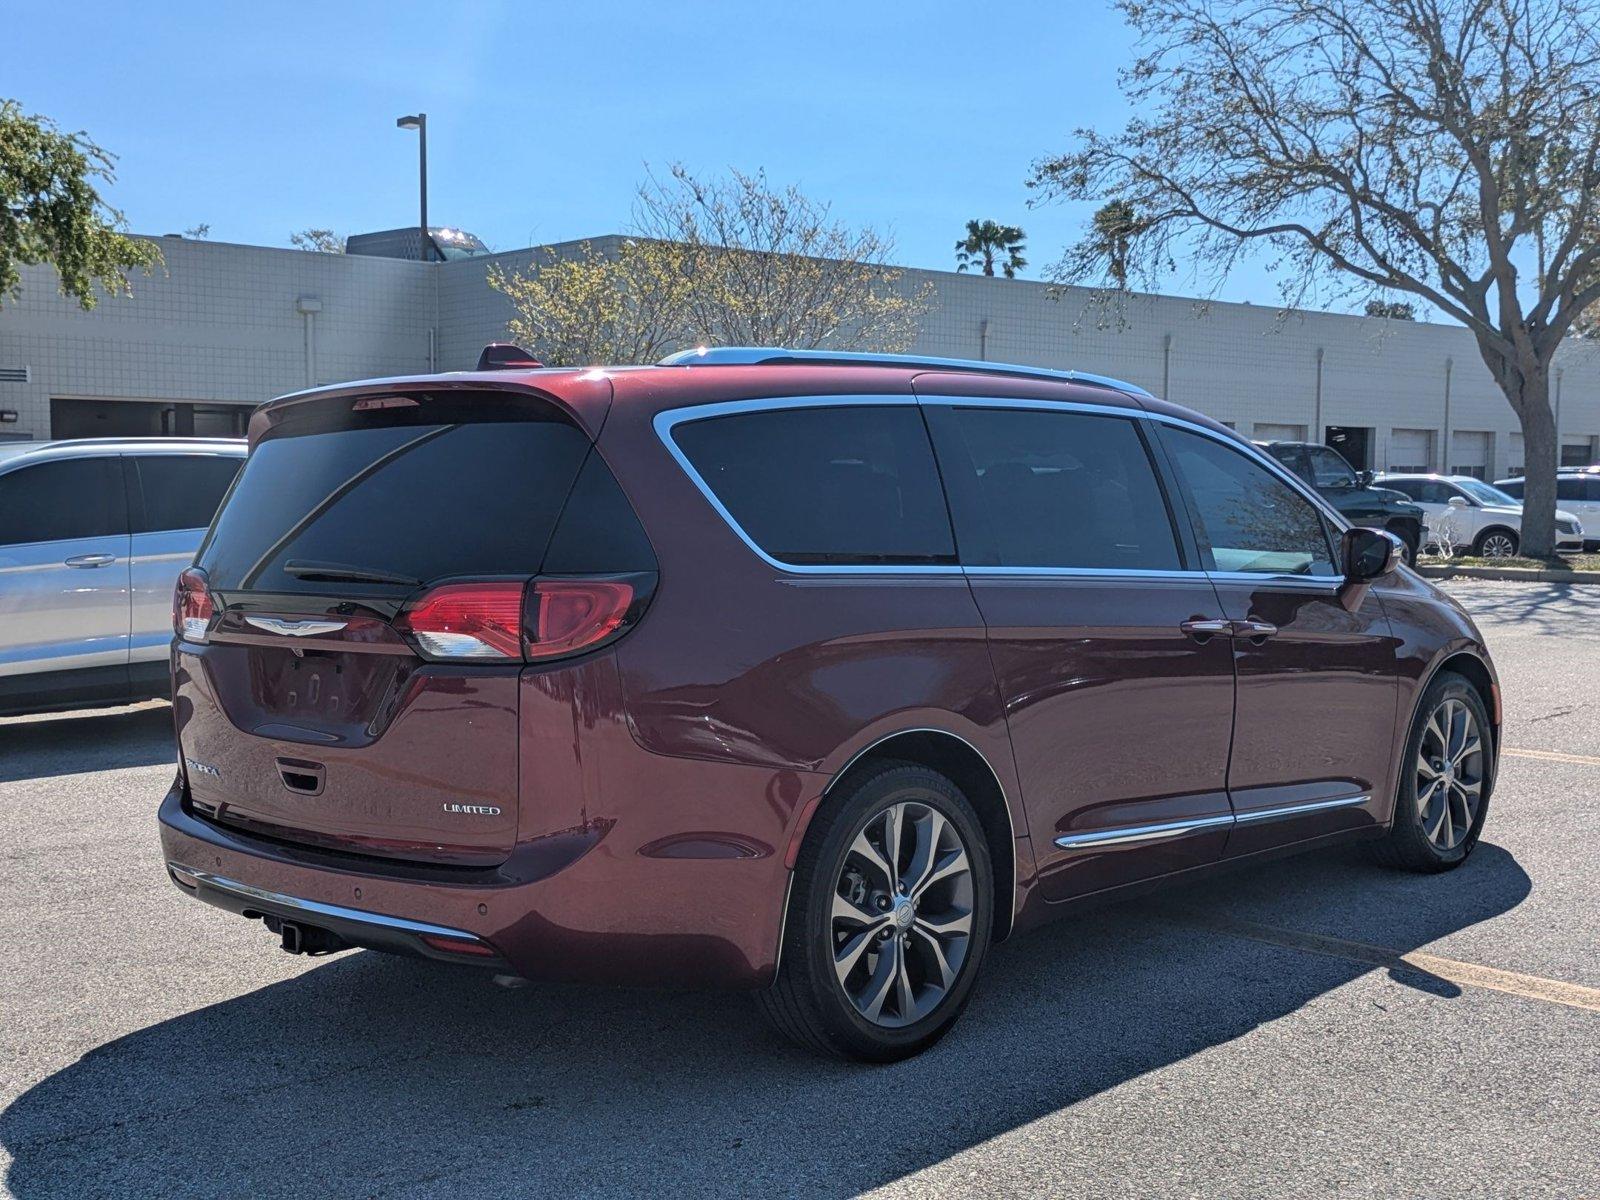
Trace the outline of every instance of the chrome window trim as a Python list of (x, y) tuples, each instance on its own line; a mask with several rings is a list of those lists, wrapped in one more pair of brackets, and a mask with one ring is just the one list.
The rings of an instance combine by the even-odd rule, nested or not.
[(483, 939), (467, 931), (307, 899), (268, 890), (169, 861), (166, 865), (175, 875), (192, 879), (205, 886), (229, 893), (242, 899), (269, 903), (294, 911), (410, 933), (416, 935), (428, 935), (478, 943)]
[(1157, 422), (1210, 438), (1262, 467), (1315, 507), (1339, 532), (1352, 526), (1296, 475), (1251, 444), (1238, 442), (1233, 436), (1173, 415), (1120, 405), (1019, 397), (919, 396), (908, 393), (850, 394), (771, 397), (719, 402), (663, 410), (654, 415), (651, 423), (664, 447), (733, 532), (761, 561), (781, 572), (795, 575), (958, 576), (1009, 575), (1113, 579), (1183, 578), (1320, 588), (1344, 584), (1344, 576), (1301, 576), (1266, 573), (1206, 571), (1200, 568), (1171, 571), (1139, 571), (1116, 568), (1034, 567), (968, 565), (788, 564), (765, 552), (738, 523), (677, 444), (671, 433), (679, 424), (741, 413), (799, 408), (909, 406), (977, 407), (1069, 412)]
[(1364, 804), (1372, 800), (1369, 792), (1352, 796), (1240, 813), (1224, 814), (1137, 826), (1127, 826), (1060, 836), (1054, 840), (1056, 846), (1070, 851), (1168, 840), (1206, 831), (1267, 822)]

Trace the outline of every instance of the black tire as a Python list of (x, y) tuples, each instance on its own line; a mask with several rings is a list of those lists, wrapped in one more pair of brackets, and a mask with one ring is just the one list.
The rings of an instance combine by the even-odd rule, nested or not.
[[(1448, 671), (1440, 673), (1429, 685), (1416, 709), (1398, 770), (1399, 777), (1393, 822), (1387, 837), (1370, 845), (1373, 857), (1383, 865), (1426, 873), (1442, 872), (1460, 866), (1472, 852), (1479, 839), (1487, 813), (1495, 776), (1495, 747), (1485, 706), (1477, 690), (1463, 677)], [(1481, 759), (1473, 768), (1480, 789), (1475, 811), (1459, 843), (1444, 848), (1431, 839), (1418, 801), (1419, 759), (1431, 719), (1450, 703), (1464, 705), (1474, 718), (1481, 747)]]
[[(935, 1044), (950, 1028), (968, 1003), (990, 941), (993, 927), (994, 874), (982, 827), (967, 798), (951, 780), (931, 769), (910, 763), (885, 762), (866, 770), (825, 801), (815, 817), (797, 861), (780, 952), (779, 974), (772, 987), (758, 996), (759, 1005), (776, 1028), (793, 1041), (816, 1052), (866, 1062), (886, 1063), (908, 1058)], [(943, 993), (924, 1015), (893, 1027), (869, 1020), (851, 999), (835, 968), (835, 954), (849, 946), (849, 929), (838, 930), (834, 905), (847, 879), (861, 881), (853, 845), (898, 805), (910, 803), (915, 811), (931, 810), (943, 818), (953, 832), (967, 856), (969, 880), (960, 885), (970, 907), (970, 926), (952, 982), (945, 989), (930, 985), (922, 991), (924, 999)], [(892, 970), (884, 954), (903, 953), (908, 961), (925, 951), (919, 939), (915, 949), (880, 951), (872, 941), (860, 957), (861, 970), (876, 978), (871, 962)], [(893, 916), (884, 916), (889, 939), (908, 947), (919, 928), (897, 935)], [(917, 823), (910, 836), (920, 839), (924, 827)], [(924, 894), (933, 898), (940, 882)]]
[(1473, 542), (1473, 555), (1480, 557), (1486, 556), (1485, 548), (1491, 539), (1503, 538), (1508, 539), (1510, 547), (1509, 553), (1498, 557), (1515, 557), (1520, 548), (1520, 540), (1516, 532), (1504, 527), (1492, 527), (1481, 532)]

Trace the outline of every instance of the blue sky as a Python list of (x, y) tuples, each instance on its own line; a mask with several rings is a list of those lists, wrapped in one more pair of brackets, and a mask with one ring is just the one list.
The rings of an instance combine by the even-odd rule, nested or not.
[[(1109, 3), (833, 3), (406, 3), (73, 5), (70, 40), (44, 42), (34, 55), (10, 55), (0, 93), (91, 137), (120, 156), (111, 198), (138, 233), (166, 233), (209, 222), (212, 239), (283, 246), (291, 230), (320, 225), (345, 233), (403, 225), (416, 220), (416, 136), (393, 127), (396, 115), (423, 109), (430, 115), (430, 219), (463, 226), (498, 250), (621, 230), (645, 167), (681, 161), (697, 172), (765, 168), (775, 183), (795, 182), (846, 220), (892, 231), (901, 263), (951, 269), (953, 244), (970, 216), (1023, 225), (1029, 235), (1029, 277), (1038, 277), (1080, 229), (1084, 208), (1027, 209), (1029, 163), (1068, 144), (1075, 125), (1118, 126), (1126, 113), (1114, 77), (1132, 55), (1130, 35)], [(1270, 281), (1254, 270), (1226, 283), (1222, 297), (1273, 303)], [(1195, 295), (1212, 285), (1179, 275), (1167, 289)]]

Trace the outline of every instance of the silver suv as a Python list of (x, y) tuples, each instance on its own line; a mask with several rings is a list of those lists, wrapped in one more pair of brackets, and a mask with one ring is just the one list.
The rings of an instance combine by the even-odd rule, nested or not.
[(244, 440), (122, 438), (0, 444), (0, 715), (118, 704), (167, 694), (172, 595), (177, 576), (189, 563), (246, 454)]

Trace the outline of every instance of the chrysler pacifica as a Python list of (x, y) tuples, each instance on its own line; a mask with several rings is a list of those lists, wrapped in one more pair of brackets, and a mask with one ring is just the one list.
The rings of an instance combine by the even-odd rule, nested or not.
[(1458, 605), (1405, 567), (1392, 533), (1351, 527), (1294, 474), (1220, 424), (1114, 379), (984, 363), (733, 348), (688, 352), (651, 367), (606, 370), (510, 369), (374, 381), (289, 395), (256, 410), (245, 466), (177, 590), (172, 663), (180, 769), (159, 815), (170, 878), (199, 900), (264, 923), (286, 949), (313, 954), (367, 946), (533, 978), (754, 990), (781, 1030), (822, 1052), (887, 1061), (928, 1047), (957, 1019), (991, 945), (1086, 901), (1269, 856), (1359, 839), (1394, 867), (1437, 872), (1462, 863), (1478, 839), (1494, 779), (1500, 708), (1495, 672), (1478, 632)]

